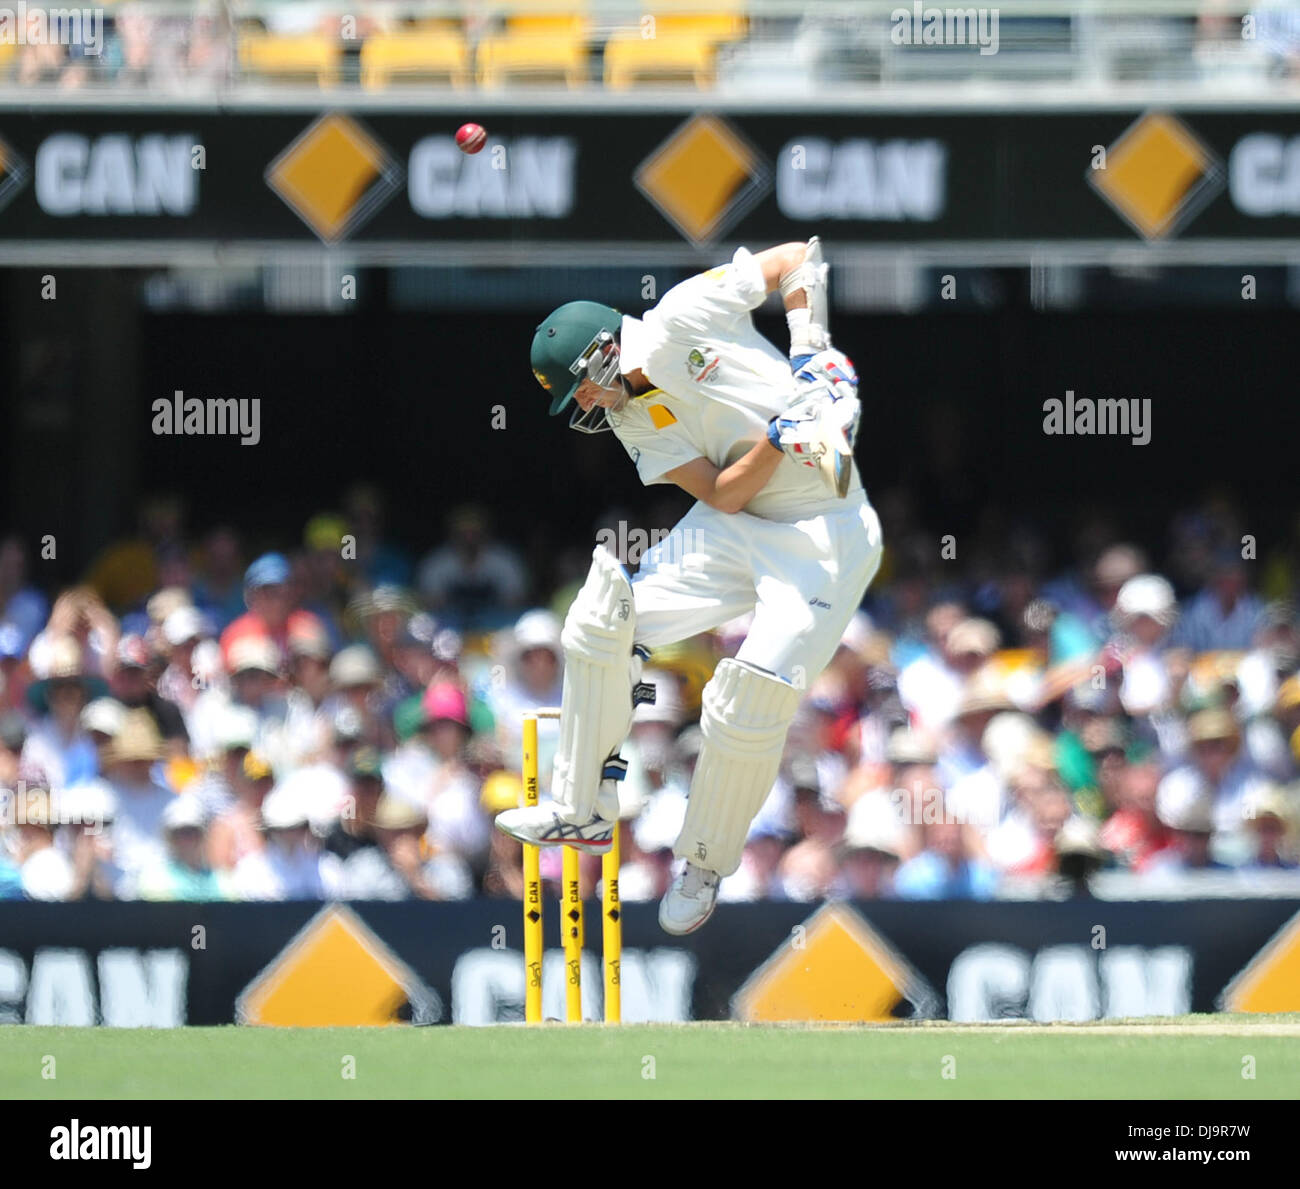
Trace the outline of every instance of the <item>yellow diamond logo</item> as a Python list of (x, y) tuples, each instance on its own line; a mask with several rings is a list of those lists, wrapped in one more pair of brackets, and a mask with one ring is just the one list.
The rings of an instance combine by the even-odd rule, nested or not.
[(636, 186), (680, 232), (694, 243), (706, 243), (741, 218), (766, 192), (771, 177), (767, 165), (729, 124), (713, 116), (694, 116), (684, 123), (640, 165), (635, 176)]
[(1222, 1010), (1237, 1012), (1270, 1013), (1300, 1011), (1300, 913), (1297, 913), (1224, 989), (1220, 1001)]
[(269, 165), (265, 176), (267, 183), (323, 241), (333, 242), (354, 232), (389, 200), (401, 183), (404, 173), (388, 151), (355, 120), (340, 114), (326, 114), (309, 127)]
[(441, 998), (418, 978), (353, 911), (342, 905), (329, 905), (320, 911), (267, 967), (241, 993), (236, 1004), (236, 1017), (240, 1024), (309, 1027), (380, 1026), (408, 1023), (436, 1023), (442, 1014)]
[(890, 1022), (905, 1015), (925, 1019), (933, 1015), (938, 1002), (931, 988), (894, 947), (877, 934), (859, 914), (845, 904), (831, 903), (818, 910), (739, 990), (731, 1003), (734, 1018), (750, 1022), (822, 1021), (831, 1022)]
[(1223, 169), (1217, 158), (1183, 123), (1168, 114), (1152, 113), (1139, 118), (1106, 152), (1105, 167), (1088, 170), (1088, 182), (1146, 239), (1160, 239), (1178, 230), (1223, 189)]

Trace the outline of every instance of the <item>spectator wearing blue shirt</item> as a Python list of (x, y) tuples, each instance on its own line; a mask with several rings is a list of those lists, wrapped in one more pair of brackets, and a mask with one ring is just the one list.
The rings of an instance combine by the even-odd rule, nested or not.
[(950, 820), (942, 820), (922, 825), (923, 850), (897, 868), (893, 883), (895, 895), (902, 899), (925, 900), (959, 899), (988, 900), (994, 895), (997, 882), (996, 871), (972, 851), (967, 838), (965, 826)]
[(1263, 612), (1263, 602), (1249, 591), (1245, 566), (1241, 557), (1232, 550), (1217, 554), (1207, 586), (1190, 601), (1175, 636), (1175, 642), (1196, 652), (1225, 650), (1244, 651), (1251, 647)]

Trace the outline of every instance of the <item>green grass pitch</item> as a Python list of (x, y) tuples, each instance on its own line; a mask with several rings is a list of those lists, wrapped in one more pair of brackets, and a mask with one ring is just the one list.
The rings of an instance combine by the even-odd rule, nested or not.
[[(153, 1030), (0, 1026), (0, 1098), (32, 1099), (87, 1098), (462, 1098), (901, 1098), (928, 1099), (1011, 1098), (1300, 1099), (1300, 1016), (1217, 1016), (1090, 1025), (990, 1025), (914, 1024), (873, 1027), (687, 1025), (385, 1029), (259, 1029), (228, 1027)], [(53, 1057), (54, 1078), (42, 1076)]]

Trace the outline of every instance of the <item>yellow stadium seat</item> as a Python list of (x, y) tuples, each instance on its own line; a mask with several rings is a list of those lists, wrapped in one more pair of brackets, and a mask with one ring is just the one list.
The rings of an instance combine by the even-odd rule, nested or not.
[(655, 20), (655, 30), (659, 37), (692, 36), (718, 44), (739, 39), (745, 35), (746, 27), (744, 15), (739, 12), (718, 11), (714, 12), (685, 13), (669, 12), (651, 13)]
[(683, 12), (679, 10), (652, 11), (653, 24), (644, 19), (637, 30), (612, 35), (606, 44), (604, 59), (606, 85), (612, 89), (625, 89), (643, 80), (683, 79), (703, 88), (714, 84), (717, 47), (721, 44), (742, 38), (745, 33), (745, 21), (741, 12)]
[(393, 82), (429, 80), (433, 78), (446, 78), (453, 87), (460, 88), (466, 86), (470, 78), (470, 52), (465, 38), (457, 32), (414, 32), (373, 35), (365, 40), (360, 51), (360, 84), (367, 89), (381, 89)]
[(478, 51), (478, 79), (483, 86), (497, 86), (517, 76), (561, 76), (569, 86), (581, 86), (587, 79), (587, 52), (584, 42), (566, 37), (543, 36), (509, 36), (489, 38), (480, 43)]
[(505, 33), (484, 38), (479, 44), (477, 62), (479, 83), (486, 86), (496, 86), (518, 77), (560, 77), (570, 86), (579, 86), (587, 81), (587, 18), (571, 11), (581, 4), (556, 5), (557, 12), (535, 11), (507, 17)]
[(586, 31), (586, 18), (581, 15), (568, 12), (552, 14), (538, 13), (507, 17), (506, 26), (508, 33), (514, 36), (545, 36), (582, 38)]
[(604, 59), (605, 85), (611, 89), (625, 89), (641, 81), (661, 81), (674, 78), (687, 80), (702, 88), (712, 86), (716, 51), (712, 43), (692, 37), (661, 37), (645, 41), (635, 34), (614, 34), (606, 44)]
[(239, 58), (242, 71), (249, 75), (298, 80), (305, 76), (314, 76), (322, 87), (338, 84), (341, 53), (340, 44), (332, 38), (314, 35), (298, 35), (286, 36), (242, 31), (239, 38)]

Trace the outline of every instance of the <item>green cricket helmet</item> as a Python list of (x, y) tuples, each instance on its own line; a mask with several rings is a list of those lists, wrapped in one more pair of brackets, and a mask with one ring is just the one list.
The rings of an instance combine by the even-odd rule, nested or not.
[(617, 337), (623, 316), (610, 306), (588, 301), (574, 301), (558, 307), (537, 328), (531, 345), (531, 364), (534, 375), (551, 396), (549, 415), (558, 415), (569, 403), (582, 380), (590, 379), (604, 388), (617, 388), (619, 384)]

